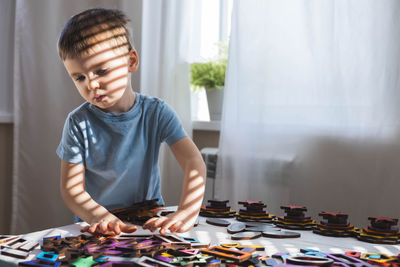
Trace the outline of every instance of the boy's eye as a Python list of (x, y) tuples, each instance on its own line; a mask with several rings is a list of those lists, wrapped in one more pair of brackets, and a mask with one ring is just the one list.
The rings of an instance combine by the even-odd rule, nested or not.
[(80, 76), (79, 76), (74, 80), (78, 81), (82, 81), (86, 78), (82, 75)]
[(100, 76), (105, 75), (107, 73), (108, 69), (101, 69), (97, 71), (96, 74)]

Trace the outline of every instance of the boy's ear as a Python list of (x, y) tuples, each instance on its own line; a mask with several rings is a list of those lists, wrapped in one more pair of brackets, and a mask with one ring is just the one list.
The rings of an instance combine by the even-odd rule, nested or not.
[(128, 65), (128, 71), (132, 73), (135, 72), (138, 68), (139, 64), (139, 60), (138, 55), (135, 49), (132, 48), (129, 52)]

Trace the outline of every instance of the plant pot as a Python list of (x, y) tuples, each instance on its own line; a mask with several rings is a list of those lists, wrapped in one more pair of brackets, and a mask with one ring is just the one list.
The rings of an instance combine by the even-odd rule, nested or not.
[(224, 88), (218, 89), (219, 88), (210, 89), (206, 88), (206, 91), (208, 106), (210, 118), (211, 121), (219, 121), (221, 120), (222, 110), (223, 100), (223, 96)]

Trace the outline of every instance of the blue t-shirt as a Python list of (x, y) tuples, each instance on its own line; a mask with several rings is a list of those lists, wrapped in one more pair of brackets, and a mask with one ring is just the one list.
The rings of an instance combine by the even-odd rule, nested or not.
[(136, 93), (135, 105), (128, 112), (119, 114), (106, 113), (90, 103), (86, 102), (77, 108), (68, 115), (64, 127), (61, 141), (56, 152), (62, 160), (73, 163), (81, 163), (85, 165), (85, 189), (95, 201), (109, 210), (130, 206), (134, 203), (146, 200), (158, 198), (160, 205), (164, 203), (161, 195), (160, 174), (158, 163), (159, 149), (161, 144), (164, 140), (169, 146), (187, 135), (182, 126), (175, 112), (163, 100)]

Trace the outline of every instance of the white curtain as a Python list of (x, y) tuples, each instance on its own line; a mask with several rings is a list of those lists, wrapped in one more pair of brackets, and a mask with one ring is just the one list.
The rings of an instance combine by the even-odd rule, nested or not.
[[(193, 19), (197, 3), (192, 0), (178, 1), (180, 0), (172, 0), (170, 1), (143, 1), (142, 35), (141, 82), (141, 92), (153, 96), (161, 98), (175, 110), (179, 117), (188, 135), (191, 136), (192, 132), (190, 109), (189, 63), (189, 57), (191, 53), (191, 46), (195, 40), (193, 37)], [(167, 205), (176, 205), (179, 203), (183, 179), (183, 172), (167, 145), (163, 144), (161, 148), (159, 162), (161, 170), (162, 184), (162, 193), (164, 200)], [(197, 49), (199, 45), (194, 45)]]
[(305, 0), (287, 0), (275, 1), (239, 0), (234, 2), (228, 69), (225, 93), (217, 177), (217, 198), (229, 199), (235, 208), (239, 200), (263, 200), (271, 213), (282, 215), (281, 205), (305, 205), (316, 220), (320, 211), (341, 211), (349, 214), (350, 223), (367, 225), (369, 216), (399, 217), (400, 211), (399, 201), (400, 175), (400, 137), (399, 133), (400, 103), (400, 2), (395, 0), (333, 1)]
[[(24, 233), (72, 223), (73, 216), (63, 203), (59, 192), (60, 160), (55, 153), (61, 136), (63, 124), (68, 113), (83, 101), (74, 86), (57, 54), (56, 43), (58, 35), (68, 18), (77, 13), (91, 7), (120, 8), (132, 19), (135, 43), (140, 49), (140, 31), (141, 7), (142, 0), (131, 1), (113, 0), (114, 1), (46, 0), (29, 1), (25, 0), (16, 0), (15, 26), (14, 91), (15, 96), (14, 161), (12, 222), (11, 229), (12, 233)], [(133, 79), (133, 88), (138, 88), (137, 74)]]

